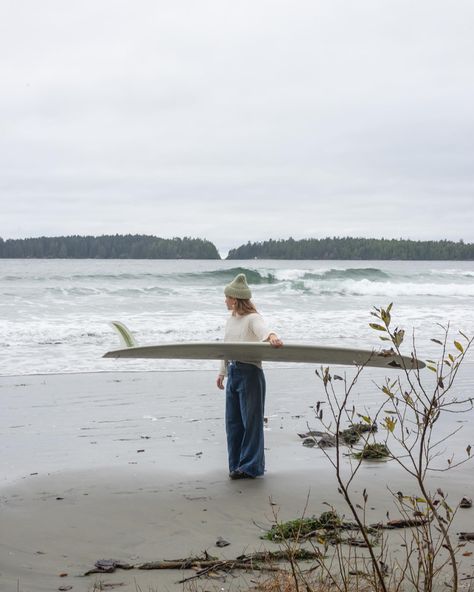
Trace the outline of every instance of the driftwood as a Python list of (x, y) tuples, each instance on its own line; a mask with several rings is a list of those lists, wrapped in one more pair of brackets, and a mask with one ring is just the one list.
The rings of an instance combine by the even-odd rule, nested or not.
[(305, 549), (300, 549), (292, 552), (284, 551), (286, 550), (256, 552), (249, 555), (242, 555), (236, 558), (240, 561), (254, 561), (252, 562), (287, 560), (308, 560), (320, 558), (321, 554), (319, 550), (310, 551)]
[(251, 564), (246, 562), (240, 562), (233, 560), (220, 560), (222, 561), (208, 562), (211, 564), (206, 566), (202, 564), (196, 564), (202, 567), (195, 574), (187, 578), (178, 581), (177, 583), (184, 583), (216, 571), (230, 571), (234, 569), (239, 569), (248, 570), (248, 569), (264, 571), (280, 571), (280, 567), (269, 565), (264, 565), (256, 563)]
[(472, 541), (474, 541), (474, 532), (460, 532), (459, 535), (459, 540)]
[(389, 520), (386, 524), (382, 525), (382, 528), (389, 529), (405, 528), (410, 527), (415, 527), (422, 526), (428, 523), (430, 521), (427, 519), (416, 518), (414, 519), (407, 519)]
[(182, 583), (208, 574), (217, 571), (230, 571), (236, 569), (266, 571), (281, 571), (281, 568), (271, 563), (275, 561), (302, 560), (309, 560), (322, 557), (320, 552), (301, 549), (291, 553), (284, 551), (265, 551), (241, 555), (234, 559), (227, 560), (219, 559), (210, 555), (206, 551), (202, 556), (167, 560), (161, 560), (132, 565), (111, 559), (105, 560), (98, 560), (93, 568), (85, 573), (84, 576), (96, 573), (111, 573), (118, 569), (158, 570), (163, 569), (196, 570), (195, 574), (178, 582)]

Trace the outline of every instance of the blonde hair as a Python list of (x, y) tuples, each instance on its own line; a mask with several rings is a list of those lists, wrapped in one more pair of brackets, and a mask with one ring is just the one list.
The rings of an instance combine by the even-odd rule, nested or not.
[(233, 314), (237, 314), (243, 316), (253, 313), (257, 313), (257, 309), (253, 303), (250, 299), (243, 299), (235, 298), (235, 304), (233, 308)]

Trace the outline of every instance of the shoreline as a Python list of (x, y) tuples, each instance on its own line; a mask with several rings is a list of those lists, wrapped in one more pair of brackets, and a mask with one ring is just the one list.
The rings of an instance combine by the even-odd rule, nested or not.
[[(99, 559), (114, 559), (134, 563), (187, 557), (205, 552), (226, 559), (266, 548), (277, 551), (279, 545), (259, 539), (263, 529), (271, 527), (273, 510), (278, 509), (280, 521), (326, 512), (328, 503), (347, 516), (347, 510), (338, 492), (333, 470), (321, 450), (302, 446), (298, 433), (316, 425), (313, 408), (318, 395), (313, 370), (298, 369), (282, 372), (266, 369), (268, 387), (266, 437), (267, 471), (264, 478), (248, 481), (232, 481), (227, 478), (223, 396), (213, 385), (214, 372), (158, 373), (121, 372), (0, 378), (0, 394), (4, 408), (0, 423), (0, 436), (4, 453), (0, 459), (0, 509), (2, 520), (0, 540), (0, 576), (7, 590), (47, 592), (71, 585), (72, 592), (91, 592), (96, 582), (109, 583), (126, 592), (165, 590), (172, 592), (184, 589), (177, 581), (191, 573), (172, 570), (146, 572), (135, 570), (81, 577)], [(359, 500), (365, 487), (368, 491), (369, 523), (386, 519), (386, 511), (396, 518), (393, 501), (387, 488), (415, 494), (414, 486), (394, 463), (364, 463), (354, 484), (354, 494)], [(464, 496), (474, 497), (470, 465), (437, 476), (430, 485), (445, 488), (453, 506)], [(255, 576), (239, 572), (216, 584), (215, 590), (235, 590)], [(452, 530), (474, 530), (474, 510), (459, 510)], [(360, 406), (368, 404), (364, 397), (373, 376), (370, 372), (360, 386)], [(215, 546), (219, 536), (231, 543), (222, 549)], [(465, 558), (462, 569), (472, 571), (473, 559)], [(206, 590), (213, 590), (214, 582), (205, 580)], [(453, 444), (459, 448), (463, 440), (460, 436)], [(474, 543), (467, 543), (468, 550), (473, 550)]]

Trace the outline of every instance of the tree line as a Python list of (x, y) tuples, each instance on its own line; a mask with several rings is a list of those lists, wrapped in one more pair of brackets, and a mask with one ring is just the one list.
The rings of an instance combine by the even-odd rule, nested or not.
[[(416, 241), (404, 239), (377, 239), (342, 237), (296, 240), (290, 237), (286, 239), (247, 243), (229, 251), (227, 259), (257, 259), (386, 260), (474, 260), (474, 244), (444, 240), (438, 241)], [(219, 252), (213, 243), (207, 240), (187, 237), (167, 239), (146, 235), (116, 235), (97, 236), (66, 236), (0, 240), (0, 258), (65, 258), (80, 259), (84, 258), (107, 259), (221, 259)]]
[(188, 237), (167, 239), (145, 235), (122, 235), (87, 236), (70, 236), (48, 237), (0, 240), (0, 258), (65, 258), (80, 259), (85, 258), (108, 259), (221, 259), (217, 249), (211, 242), (201, 239)]
[(404, 239), (370, 239), (366, 238), (338, 237), (319, 239), (309, 239), (295, 240), (291, 238), (283, 240), (270, 240), (262, 242), (250, 242), (228, 252), (227, 259), (279, 259), (364, 260), (474, 260), (474, 244), (444, 240), (436, 241), (416, 241)]

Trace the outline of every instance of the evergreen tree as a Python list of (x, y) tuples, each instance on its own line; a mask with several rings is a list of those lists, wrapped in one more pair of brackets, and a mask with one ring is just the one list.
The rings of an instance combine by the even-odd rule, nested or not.
[(344, 237), (296, 240), (291, 237), (286, 240), (276, 240), (270, 239), (264, 242), (248, 243), (228, 252), (227, 259), (266, 259), (351, 260), (474, 260), (474, 244), (444, 240), (438, 241), (415, 241), (404, 239), (375, 239)]
[(93, 258), (108, 259), (112, 258), (135, 259), (221, 259), (215, 245), (206, 240), (188, 237), (167, 239), (145, 235), (117, 235), (91, 236), (41, 237), (36, 238), (0, 240), (0, 258)]

